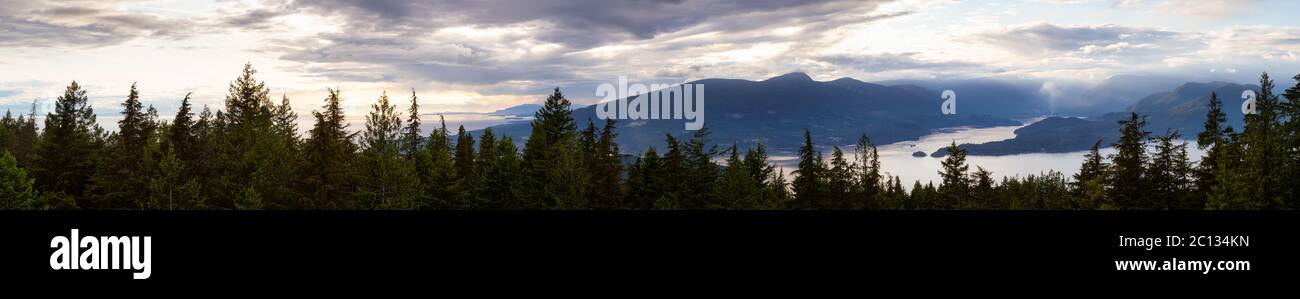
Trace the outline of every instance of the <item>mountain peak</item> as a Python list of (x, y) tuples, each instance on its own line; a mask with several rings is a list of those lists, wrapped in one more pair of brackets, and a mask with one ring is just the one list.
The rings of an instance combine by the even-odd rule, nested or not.
[(763, 81), (814, 81), (811, 77), (805, 73), (801, 72), (792, 72), (779, 76), (770, 78)]

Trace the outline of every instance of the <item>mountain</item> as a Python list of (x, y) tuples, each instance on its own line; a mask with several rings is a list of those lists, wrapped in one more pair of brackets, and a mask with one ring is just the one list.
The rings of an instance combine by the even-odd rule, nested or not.
[(1095, 83), (1011, 78), (985, 78), (950, 80), (918, 80), (910, 79), (882, 81), (883, 85), (914, 85), (933, 90), (952, 90), (957, 93), (959, 105), (958, 110), (1009, 118), (1026, 118), (1047, 115), (1070, 115), (1074, 116), (1097, 115), (1121, 110), (1132, 105), (1153, 91), (1169, 90), (1191, 80), (1187, 77), (1168, 75), (1115, 75)]
[[(1217, 94), (1227, 116), (1226, 124), (1240, 131), (1244, 125), (1244, 116), (1240, 109), (1242, 92), (1248, 89), (1258, 90), (1259, 86), (1216, 81), (1201, 83), (1193, 82), (1182, 84), (1171, 91), (1154, 93), (1142, 98), (1123, 112), (1112, 112), (1090, 119), (1052, 117), (1016, 130), (1016, 138), (980, 144), (964, 144), (959, 146), (967, 149), (971, 155), (1003, 155), (1025, 153), (1054, 153), (1087, 150), (1100, 138), (1104, 147), (1115, 141), (1119, 134), (1119, 121), (1127, 118), (1129, 114), (1134, 112), (1146, 117), (1148, 124), (1145, 129), (1155, 135), (1163, 135), (1169, 130), (1176, 130), (1185, 139), (1193, 139), (1202, 131), (1211, 93)], [(938, 157), (946, 155), (947, 151), (942, 149), (931, 155)]]
[(957, 94), (958, 112), (963, 113), (983, 114), (1009, 118), (1027, 118), (1045, 115), (1051, 112), (1043, 95), (1038, 92), (1042, 83), (1025, 80), (1005, 80), (980, 78), (982, 79), (948, 80), (892, 80), (880, 82), (882, 84), (903, 87), (913, 87), (939, 91), (946, 90), (952, 90)]
[[(1244, 126), (1244, 116), (1241, 111), (1240, 106), (1242, 102), (1241, 93), (1246, 90), (1259, 90), (1259, 85), (1243, 85), (1226, 82), (1217, 81), (1205, 83), (1188, 83), (1180, 86), (1172, 91), (1152, 94), (1142, 99), (1128, 108), (1126, 112), (1135, 112), (1141, 115), (1147, 115), (1150, 130), (1158, 134), (1164, 133), (1164, 128), (1171, 128), (1183, 133), (1183, 136), (1193, 136), (1203, 130), (1203, 125), (1208, 108), (1210, 94), (1215, 93), (1223, 104), (1223, 109), (1227, 116), (1227, 124), (1241, 130)], [(1122, 119), (1127, 113), (1105, 115), (1108, 119), (1117, 120)]]
[[(868, 133), (875, 143), (882, 144), (916, 139), (938, 129), (964, 126), (981, 127), (1017, 125), (1021, 123), (1009, 119), (967, 112), (960, 109), (957, 115), (940, 114), (941, 92), (913, 85), (887, 86), (846, 78), (829, 81), (815, 81), (805, 73), (791, 73), (760, 81), (729, 79), (705, 79), (687, 83), (705, 85), (704, 121), (711, 134), (708, 141), (715, 144), (738, 143), (745, 147), (761, 140), (775, 153), (792, 153), (802, 142), (802, 128), (811, 129), (816, 143), (842, 145), (854, 144), (861, 133)], [(662, 150), (666, 133), (681, 138), (688, 138), (692, 132), (684, 130), (684, 120), (619, 120), (616, 125), (620, 147), (627, 152), (641, 152), (652, 146)], [(530, 123), (513, 123), (492, 127), (495, 132), (506, 134), (521, 142), (530, 134)], [(595, 106), (574, 109), (574, 116), (582, 128), (589, 120), (600, 126), (602, 121), (595, 116)]]
[(535, 104), (522, 104), (488, 113), (492, 115), (515, 116), (533, 116), (535, 112), (541, 109), (543, 105)]

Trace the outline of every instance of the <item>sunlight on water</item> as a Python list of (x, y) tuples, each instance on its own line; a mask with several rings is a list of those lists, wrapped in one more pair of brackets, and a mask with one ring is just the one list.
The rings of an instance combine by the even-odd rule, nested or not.
[[(910, 189), (914, 181), (939, 183), (940, 179), (941, 158), (930, 157), (929, 154), (952, 143), (982, 143), (1009, 139), (1015, 137), (1014, 130), (1023, 126), (1007, 126), (987, 128), (957, 128), (924, 136), (920, 140), (900, 142), (879, 146), (878, 151), (881, 156), (881, 165), (885, 173), (891, 176), (899, 176), (905, 188)], [(1077, 173), (1087, 151), (1065, 153), (1037, 153), (996, 156), (967, 156), (971, 171), (975, 171), (977, 165), (992, 172), (995, 178), (1012, 177), (1023, 177), (1031, 174), (1035, 175), (1055, 170), (1070, 176)], [(770, 159), (780, 167), (783, 167), (788, 181), (793, 179), (792, 173), (797, 167), (798, 162), (797, 157), (787, 156), (781, 156)], [(1195, 146), (1195, 141), (1189, 140), (1187, 148), (1190, 161), (1198, 161), (1204, 152)], [(852, 154), (854, 146), (842, 146), (845, 155), (851, 162), (855, 160)], [(819, 148), (828, 164), (830, 159), (831, 148)], [(1105, 148), (1100, 151), (1105, 156), (1116, 152), (1111, 148)], [(913, 157), (912, 152), (921, 151), (926, 153), (926, 157)], [(1022, 121), (1027, 124), (1041, 120), (1041, 118)]]

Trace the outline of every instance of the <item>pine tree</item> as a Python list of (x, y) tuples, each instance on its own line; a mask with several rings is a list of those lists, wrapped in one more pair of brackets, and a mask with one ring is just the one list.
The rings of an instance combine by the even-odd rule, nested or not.
[(158, 166), (157, 175), (149, 178), (148, 189), (148, 202), (154, 205), (158, 209), (174, 210), (181, 209), (187, 210), (192, 209), (208, 209), (201, 195), (198, 181), (194, 179), (186, 179), (185, 174), (185, 164), (178, 158), (175, 145), (167, 148)]
[(348, 125), (341, 110), (341, 100), (338, 90), (328, 89), (328, 94), (322, 107), (323, 111), (312, 111), (315, 121), (304, 144), (303, 156), (305, 161), (301, 179), (298, 183), (302, 198), (298, 203), (299, 208), (308, 209), (338, 209), (354, 207), (350, 202), (356, 189), (356, 179), (352, 161), (357, 148), (351, 141), (355, 134), (347, 131)]
[[(1283, 97), (1287, 100), (1283, 107), (1285, 113), (1283, 127), (1284, 148), (1286, 157), (1283, 175), (1292, 179), (1300, 177), (1300, 73), (1293, 77), (1297, 84), (1285, 90)], [(1284, 197), (1288, 200), (1282, 207), (1288, 209), (1300, 209), (1300, 199), (1295, 199), (1300, 196), (1300, 184), (1291, 183), (1283, 186)]]
[(722, 171), (721, 177), (715, 187), (715, 196), (710, 197), (714, 200), (706, 204), (705, 209), (721, 209), (746, 210), (759, 208), (764, 196), (765, 191), (761, 182), (755, 181), (738, 153), (737, 145), (733, 144), (729, 150), (730, 154), (726, 162), (726, 166)]
[[(788, 197), (788, 192), (785, 191), (786, 185), (783, 175), (776, 173), (775, 166), (767, 162), (768, 158), (765, 145), (761, 142), (758, 142), (753, 149), (747, 149), (742, 161), (744, 168), (749, 177), (747, 181), (756, 185), (755, 188), (761, 191), (758, 198), (754, 199), (754, 204), (750, 209), (764, 209), (769, 210), (773, 209), (784, 208)], [(775, 185), (777, 184), (778, 175), (782, 176), (779, 188)]]
[(180, 104), (180, 108), (170, 124), (165, 144), (169, 145), (173, 149), (180, 162), (186, 164), (193, 164), (197, 157), (195, 154), (201, 151), (201, 145), (196, 134), (196, 122), (193, 117), (192, 108), (190, 101), (192, 93), (187, 93)]
[(771, 201), (764, 209), (778, 210), (791, 209), (795, 207), (794, 196), (790, 193), (791, 186), (785, 178), (783, 167), (776, 171), (767, 187), (770, 193)]
[(588, 168), (591, 178), (588, 191), (591, 207), (595, 209), (619, 209), (624, 207), (624, 200), (622, 176), (622, 157), (615, 139), (617, 135), (614, 131), (615, 123), (613, 119), (607, 119), (598, 137), (594, 139), (592, 146), (592, 153), (589, 157)]
[(421, 209), (458, 209), (466, 206), (460, 202), (466, 196), (455, 173), (455, 169), (448, 132), (444, 119), (440, 116), (440, 127), (431, 133), (421, 155), (417, 156), (417, 173), (420, 178), (420, 184), (424, 190), (425, 196), (421, 205)]
[[(295, 172), (292, 147), (283, 134), (285, 130), (276, 126), (277, 120), (283, 117), (284, 111), (272, 103), (269, 96), (269, 88), (253, 77), (257, 72), (249, 64), (245, 64), (241, 75), (229, 84), (229, 92), (225, 100), (225, 112), (219, 114), (222, 123), (219, 127), (222, 148), (219, 152), (221, 178), (214, 187), (219, 192), (214, 198), (247, 200), (238, 207), (235, 202), (215, 201), (209, 204), (219, 208), (287, 208), (295, 203), (297, 196), (289, 186)], [(251, 199), (257, 199), (258, 205), (251, 204)]]
[(122, 118), (118, 123), (119, 129), (117, 133), (111, 136), (112, 140), (109, 144), (107, 160), (97, 170), (90, 187), (96, 204), (89, 205), (101, 209), (112, 209), (135, 208), (143, 209), (158, 208), (148, 205), (148, 178), (152, 177), (152, 170), (144, 165), (149, 158), (147, 149), (154, 143), (156, 120), (147, 113), (139, 99), (138, 87), (134, 83), (123, 105)]
[[(1285, 191), (1292, 183), (1284, 175), (1287, 149), (1283, 138), (1281, 121), (1283, 108), (1278, 96), (1273, 94), (1273, 82), (1265, 72), (1260, 78), (1260, 89), (1257, 93), (1256, 104), (1256, 113), (1245, 115), (1245, 128), (1241, 135), (1234, 138), (1236, 148), (1232, 155), (1240, 158), (1240, 167), (1227, 163), (1220, 163), (1222, 173), (1217, 175), (1226, 177), (1218, 180), (1220, 186), (1216, 186), (1208, 205), (1213, 208), (1242, 209), (1277, 209), (1287, 207), (1289, 199)], [(1230, 159), (1225, 156), (1218, 159)]]
[(37, 208), (37, 192), (34, 186), (34, 179), (29, 178), (26, 171), (18, 167), (16, 159), (8, 151), (4, 151), (0, 158), (0, 210), (29, 210)]
[(705, 207), (706, 203), (714, 201), (713, 185), (717, 183), (720, 173), (720, 168), (712, 158), (718, 154), (718, 147), (708, 144), (707, 138), (710, 134), (709, 128), (706, 126), (693, 132), (691, 138), (684, 146), (686, 157), (684, 179), (681, 183), (684, 191), (679, 198), (683, 209), (701, 209)]
[(632, 209), (656, 209), (655, 205), (663, 197), (667, 195), (665, 191), (665, 171), (663, 162), (654, 147), (650, 147), (644, 154), (635, 161), (628, 174), (627, 185), (627, 205)]
[(402, 154), (411, 159), (419, 151), (423, 142), (420, 130), (421, 121), (420, 117), (418, 99), (413, 88), (410, 102), (410, 106), (408, 110), (408, 116), (406, 126), (402, 132), (403, 136), (402, 143)]
[(358, 166), (361, 178), (357, 194), (360, 209), (414, 209), (418, 207), (417, 193), (418, 181), (413, 165), (403, 158), (400, 152), (400, 145), (402, 122), (399, 115), (384, 92), (372, 107), (372, 111), (366, 117), (365, 129), (361, 135), (360, 141), (362, 145)]
[(1088, 154), (1084, 155), (1084, 161), (1080, 168), (1080, 171), (1073, 178), (1072, 185), (1076, 195), (1082, 195), (1084, 192), (1088, 183), (1094, 180), (1100, 180), (1104, 177), (1104, 173), (1107, 166), (1100, 152), (1100, 148), (1102, 141), (1100, 138), (1091, 148)]
[(499, 140), (490, 128), (485, 128), (479, 142), (479, 152), (476, 172), (480, 183), (476, 194), (485, 209), (509, 209), (515, 202), (515, 193), (519, 191), (516, 186), (518, 182), (519, 160), (517, 150), (512, 140), (507, 136), (502, 136)]
[(858, 209), (875, 209), (880, 207), (879, 203), (884, 190), (882, 179), (881, 168), (877, 147), (871, 141), (867, 134), (861, 134), (855, 150), (856, 160), (858, 161), (856, 174), (858, 174), (854, 207)]
[(684, 148), (681, 142), (670, 134), (665, 134), (665, 141), (667, 150), (661, 157), (661, 168), (659, 176), (661, 192), (656, 198), (653, 208), (659, 210), (666, 210), (685, 209), (687, 200), (690, 195), (687, 186), (689, 178), (685, 174), (690, 172)]
[(956, 146), (955, 141), (947, 148), (949, 154), (941, 163), (942, 167), (939, 172), (942, 179), (942, 183), (938, 189), (941, 194), (939, 199), (936, 203), (938, 208), (960, 208), (970, 205), (966, 203), (970, 197), (970, 179), (967, 175), (970, 166), (966, 164), (967, 150)]
[(1112, 162), (1111, 169), (1107, 176), (1107, 184), (1110, 197), (1120, 208), (1129, 209), (1147, 209), (1152, 208), (1152, 204), (1145, 199), (1144, 194), (1148, 191), (1145, 166), (1148, 160), (1146, 153), (1146, 144), (1150, 133), (1142, 130), (1147, 123), (1144, 117), (1140, 118), (1136, 113), (1131, 113), (1129, 119), (1120, 121), (1121, 129), (1121, 136), (1117, 143), (1111, 145), (1118, 151), (1109, 158)]
[(9, 149), (17, 161), (19, 167), (26, 169), (34, 168), (34, 155), (36, 145), (40, 136), (36, 124), (36, 104), (34, 101), (29, 112), (26, 116), (19, 116), (16, 122), (17, 126), (13, 131), (14, 137), (13, 143)]
[(977, 166), (975, 171), (971, 176), (971, 183), (970, 200), (961, 208), (972, 209), (993, 209), (1002, 208), (998, 203), (998, 199), (995, 192), (994, 182), (992, 176), (993, 174), (982, 167)]
[(528, 193), (520, 198), (536, 200), (534, 204), (529, 204), (527, 208), (556, 209), (588, 209), (586, 194), (589, 175), (584, 171), (582, 159), (578, 150), (577, 131), (569, 100), (557, 89), (546, 99), (542, 108), (536, 112), (532, 125), (532, 131), (525, 145), (523, 160), (524, 181), (522, 190)]
[(465, 193), (459, 201), (462, 209), (479, 209), (484, 203), (478, 201), (478, 194), (474, 194), (480, 189), (479, 177), (475, 170), (476, 169), (475, 162), (474, 137), (468, 133), (463, 125), (458, 127), (457, 141), (454, 152), (453, 159), (453, 164), (455, 172), (455, 176), (461, 188)]
[(821, 156), (814, 148), (810, 131), (805, 128), (804, 141), (798, 152), (799, 158), (798, 168), (794, 173), (796, 176), (792, 184), (796, 203), (795, 209), (812, 209), (820, 205), (825, 199), (827, 186), (824, 176), (825, 166)]
[(0, 150), (12, 152), (16, 146), (17, 140), (17, 133), (20, 129), (20, 125), (17, 118), (16, 120), (10, 111), (6, 111), (4, 117), (0, 119)]
[(1186, 152), (1186, 143), (1175, 144), (1179, 139), (1179, 134), (1175, 131), (1170, 130), (1166, 134), (1155, 138), (1156, 150), (1151, 159), (1147, 176), (1150, 183), (1150, 191), (1143, 196), (1152, 203), (1146, 208), (1157, 209), (1197, 209), (1204, 206), (1205, 202), (1200, 202), (1191, 198), (1190, 189), (1191, 185), (1190, 176), (1191, 169)]
[(92, 208), (106, 208), (90, 202), (84, 196), (90, 182), (90, 178), (100, 161), (100, 155), (103, 144), (99, 137), (103, 130), (96, 125), (95, 116), (84, 90), (74, 81), (66, 89), (63, 95), (56, 100), (54, 112), (46, 115), (43, 132), (36, 145), (33, 172), (39, 190), (43, 191), (45, 201), (41, 205), (56, 208), (70, 208), (84, 206)]
[(1209, 100), (1208, 109), (1203, 131), (1198, 134), (1197, 145), (1205, 153), (1194, 171), (1196, 190), (1195, 194), (1202, 196), (1210, 192), (1217, 179), (1215, 175), (1219, 172), (1218, 163), (1222, 155), (1221, 149), (1226, 141), (1227, 136), (1233, 134), (1233, 129), (1229, 126), (1225, 126), (1226, 115), (1222, 110), (1222, 104), (1215, 93), (1211, 93)]
[(856, 182), (854, 180), (853, 167), (847, 162), (841, 149), (837, 146), (833, 146), (831, 163), (827, 173), (827, 192), (826, 199), (820, 209), (848, 209), (853, 207), (850, 204), (850, 195)]

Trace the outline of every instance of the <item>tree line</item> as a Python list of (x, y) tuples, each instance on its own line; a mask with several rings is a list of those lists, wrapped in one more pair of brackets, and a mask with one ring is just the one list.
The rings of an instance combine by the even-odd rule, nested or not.
[(1248, 115), (1241, 133), (1226, 125), (1222, 102), (1212, 93), (1204, 129), (1195, 139), (1206, 154), (1198, 163), (1191, 162), (1178, 131), (1155, 135), (1145, 130), (1145, 119), (1135, 113), (1121, 123), (1121, 138), (1111, 145), (1117, 152), (1103, 157), (1101, 140), (1094, 145), (1077, 174), (1069, 178), (1059, 172), (995, 179), (992, 172), (966, 163), (966, 151), (953, 143), (942, 163), (939, 184), (914, 182), (910, 188), (882, 171), (876, 145), (864, 133), (848, 153), (833, 145), (827, 162), (806, 129), (798, 155), (799, 162), (790, 179), (771, 162), (763, 144), (718, 146), (709, 142), (707, 127), (682, 138), (666, 133), (664, 149), (649, 148), (639, 155), (623, 155), (616, 142), (615, 121), (579, 123), (572, 115), (570, 102), (556, 88), (532, 121), (532, 129), (521, 150), (511, 138), (485, 129), (475, 138), (461, 126), (453, 136), (444, 122), (427, 135), (422, 131), (417, 95), (413, 91), (404, 115), (384, 92), (372, 106), (361, 129), (353, 132), (342, 114), (340, 92), (331, 88), (319, 109), (312, 112), (315, 124), (301, 137), (287, 96), (275, 102), (251, 65), (245, 65), (240, 76), (230, 83), (223, 109), (195, 111), (187, 94), (171, 121), (161, 121), (155, 108), (143, 106), (134, 84), (122, 106), (118, 132), (107, 132), (98, 125), (84, 88), (72, 81), (38, 130), (35, 113), (0, 118), (0, 209), (140, 209), (163, 210), (212, 209), (710, 209), (1300, 209), (1300, 185), (1293, 182), (1300, 172), (1300, 104), (1300, 83), (1278, 96), (1267, 73), (1261, 76), (1256, 113)]

